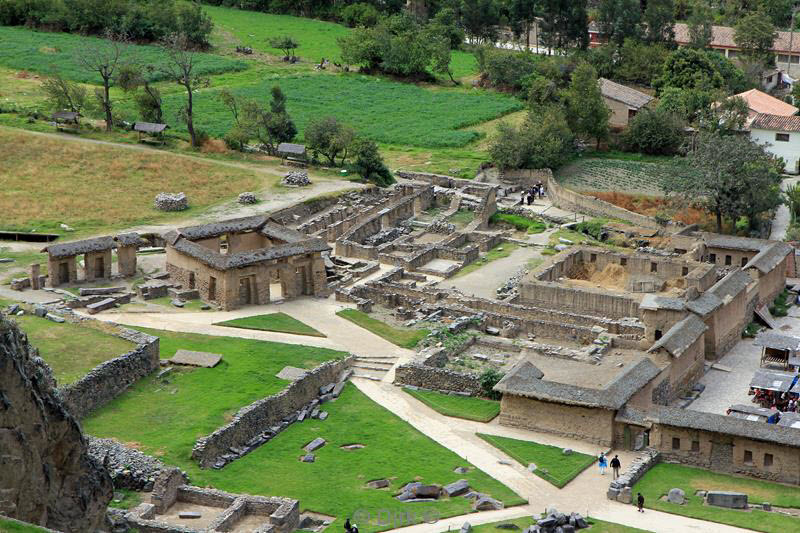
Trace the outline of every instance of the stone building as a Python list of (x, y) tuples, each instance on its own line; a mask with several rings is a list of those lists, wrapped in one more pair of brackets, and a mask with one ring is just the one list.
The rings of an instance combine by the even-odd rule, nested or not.
[(312, 238), (281, 225), (264, 215), (259, 215), (174, 230), (165, 235), (167, 271), (172, 281), (179, 283), (185, 290), (197, 290), (202, 300), (215, 303), (223, 310), (231, 310), (247, 304), (265, 304), (275, 300), (303, 295), (325, 296), (328, 292), (325, 268), (322, 253), (331, 249), (322, 239)]
[[(116, 250), (117, 258), (117, 274), (122, 277), (130, 277), (136, 274), (137, 262), (136, 253), (138, 249), (144, 242), (137, 233), (125, 233), (115, 237), (107, 236), (64, 243), (52, 244), (41, 250), (48, 254), (48, 287), (55, 287), (66, 284), (72, 284), (82, 281), (93, 281), (101, 279), (111, 279), (113, 260), (112, 251)], [(79, 279), (79, 269), (75, 259), (83, 254), (83, 278)]]

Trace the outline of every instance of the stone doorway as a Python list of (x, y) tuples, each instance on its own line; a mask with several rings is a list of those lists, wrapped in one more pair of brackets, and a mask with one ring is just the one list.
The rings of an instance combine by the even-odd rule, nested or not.
[(248, 305), (253, 303), (252, 298), (253, 289), (251, 277), (243, 277), (239, 279), (239, 303), (242, 305)]
[(105, 277), (104, 274), (105, 269), (104, 266), (104, 258), (102, 257), (95, 258), (94, 271), (94, 278), (101, 278)]
[(195, 277), (195, 273), (194, 272), (190, 272), (188, 281), (189, 285), (189, 289), (195, 289), (196, 283)]
[(59, 263), (59, 268), (58, 275), (59, 283), (70, 283), (69, 274), (69, 266), (67, 262)]

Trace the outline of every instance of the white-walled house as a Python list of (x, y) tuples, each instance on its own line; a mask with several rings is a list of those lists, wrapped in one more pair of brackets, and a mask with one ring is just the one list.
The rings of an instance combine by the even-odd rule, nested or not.
[(749, 125), (750, 137), (754, 142), (767, 145), (766, 150), (782, 158), (785, 162), (785, 172), (793, 174), (800, 174), (800, 116), (783, 116), (759, 113), (753, 118)]

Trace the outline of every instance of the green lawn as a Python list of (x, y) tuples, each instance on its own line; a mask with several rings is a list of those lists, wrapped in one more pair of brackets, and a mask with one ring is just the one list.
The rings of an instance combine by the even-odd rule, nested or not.
[(503, 242), (490, 250), (485, 255), (472, 263), (468, 264), (456, 273), (455, 277), (463, 276), (481, 268), (493, 261), (507, 257), (520, 246), (513, 242)]
[(573, 451), (570, 455), (563, 455), (563, 449), (555, 446), (545, 445), (530, 441), (526, 441), (504, 437), (479, 433), (478, 436), (493, 446), (499, 449), (526, 467), (531, 463), (538, 465), (534, 473), (557, 487), (562, 488), (589, 466), (595, 461), (594, 457)]
[(365, 313), (352, 309), (346, 309), (335, 313), (339, 316), (354, 323), (363, 328), (373, 333), (398, 346), (409, 349), (413, 349), (419, 341), (426, 337), (431, 332), (426, 329), (397, 328), (371, 317)]
[(404, 388), (404, 391), (443, 415), (482, 422), (488, 422), (497, 416), (500, 411), (500, 402), (481, 398), (445, 394), (434, 391), (416, 390)]
[(534, 234), (543, 232), (547, 229), (547, 225), (542, 219), (525, 217), (520, 215), (497, 212), (491, 216), (490, 221), (492, 223), (503, 223), (508, 224), (520, 231), (524, 231), (530, 234)]
[[(519, 531), (524, 530), (533, 524), (532, 517), (523, 517), (516, 519), (496, 522), (473, 526), (470, 533), (508, 533), (509, 529), (498, 527), (503, 524), (513, 524), (519, 527)], [(592, 526), (588, 529), (583, 531), (594, 533), (648, 533), (648, 531), (635, 528), (616, 523), (608, 522), (589, 517), (587, 521)], [(564, 512), (580, 512), (578, 511), (573, 511), (558, 509)]]
[[(511, 96), (483, 90), (468, 91), (461, 89), (428, 90), (418, 86), (355, 73), (338, 75), (309, 73), (304, 75), (276, 76), (261, 82), (228, 87), (233, 93), (243, 97), (260, 100), (267, 99), (272, 86), (279, 85), (287, 96), (287, 108), (301, 133), (310, 119), (327, 116), (334, 116), (354, 127), (359, 134), (376, 141), (416, 146), (439, 147), (462, 146), (481, 137), (478, 132), (460, 129), (498, 117), (521, 108), (523, 103)], [(219, 98), (220, 84), (198, 93), (194, 97), (196, 126), (214, 136), (223, 137), (233, 127), (233, 117)], [(184, 102), (185, 94), (176, 93), (163, 96), (164, 118), (173, 127), (182, 131), (183, 127), (177, 122), (177, 111)], [(120, 110), (132, 110), (132, 103), (128, 101), (120, 103)]]
[(184, 349), (222, 354), (223, 360), (214, 368), (200, 368), (176, 367), (161, 380), (154, 374), (138, 382), (124, 394), (97, 411), (83, 421), (84, 430), (90, 434), (103, 437), (115, 437), (124, 442), (137, 442), (143, 451), (163, 458), (166, 462), (183, 465), (189, 461), (192, 447), (197, 438), (208, 434), (227, 422), (240, 408), (283, 389), (290, 382), (274, 377), (285, 365), (310, 369), (326, 361), (344, 356), (343, 352), (311, 347), (245, 339), (151, 330), (144, 330), (160, 337), (161, 359), (168, 359), (179, 349)]
[[(662, 463), (655, 466), (633, 487), (633, 494), (640, 492), (645, 496), (645, 507), (704, 520), (726, 524), (759, 531), (780, 533), (800, 530), (800, 518), (756, 510), (746, 512), (703, 505), (702, 499), (694, 494), (699, 490), (722, 490), (746, 493), (750, 503), (770, 502), (774, 507), (800, 508), (800, 488), (743, 477), (733, 476), (675, 464)], [(685, 491), (688, 502), (682, 506), (659, 500), (673, 488), (679, 488)]]
[(39, 349), (40, 355), (50, 366), (60, 386), (75, 382), (100, 363), (112, 359), (133, 349), (135, 345), (100, 329), (91, 325), (66, 322), (58, 323), (31, 315), (25, 315), (13, 318), (28, 336), (32, 345)]
[[(100, 84), (99, 74), (88, 72), (82, 68), (77, 57), (79, 51), (87, 46), (103, 40), (95, 37), (86, 37), (75, 34), (57, 33), (34, 31), (19, 27), (0, 26), (0, 65), (19, 70), (31, 71), (44, 75), (59, 73), (66, 78), (76, 81)], [(245, 69), (249, 66), (246, 62), (209, 54), (197, 54), (195, 63), (197, 74), (210, 75), (225, 72)], [(145, 64), (156, 66), (163, 63), (165, 56), (159, 47), (148, 45), (131, 45), (130, 54)], [(151, 79), (158, 79), (159, 75), (155, 72)]]
[(304, 323), (285, 313), (279, 312), (262, 315), (247, 317), (216, 323), (215, 325), (246, 329), (261, 330), (319, 337), (325, 337), (325, 335)]
[(38, 533), (48, 531), (35, 525), (5, 518), (0, 515), (0, 533)]

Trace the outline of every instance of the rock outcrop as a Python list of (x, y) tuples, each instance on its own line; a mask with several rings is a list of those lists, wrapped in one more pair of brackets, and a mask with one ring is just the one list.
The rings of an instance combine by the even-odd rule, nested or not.
[(113, 495), (112, 482), (105, 469), (88, 456), (86, 443), (76, 420), (66, 411), (53, 387), (54, 382), (50, 369), (28, 343), (26, 335), (12, 322), (0, 314), (0, 514), (60, 531), (92, 531), (103, 525), (106, 508)]

